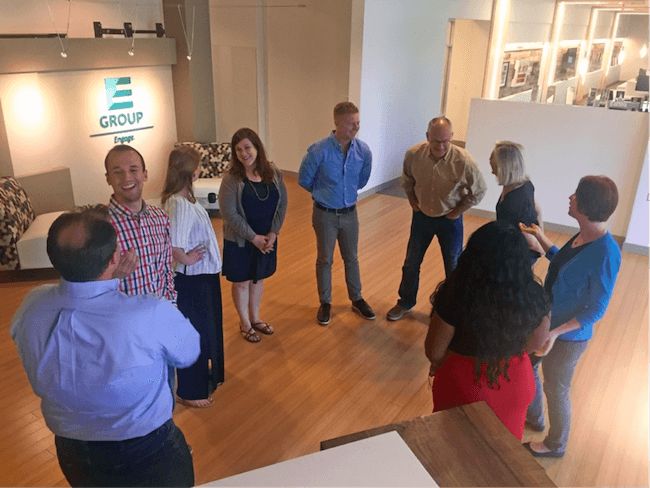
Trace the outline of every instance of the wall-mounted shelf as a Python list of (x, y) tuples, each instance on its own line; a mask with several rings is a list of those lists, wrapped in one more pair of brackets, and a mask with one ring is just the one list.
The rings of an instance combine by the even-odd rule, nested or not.
[(44, 38), (29, 39), (21, 38), (19, 39), (0, 39), (0, 74), (71, 71), (143, 66), (170, 65), (176, 64), (176, 53), (175, 38), (136, 38), (135, 43), (135, 55), (131, 57), (128, 53), (133, 39), (89, 38), (70, 38), (64, 40), (68, 58), (62, 58), (59, 40), (52, 38)]

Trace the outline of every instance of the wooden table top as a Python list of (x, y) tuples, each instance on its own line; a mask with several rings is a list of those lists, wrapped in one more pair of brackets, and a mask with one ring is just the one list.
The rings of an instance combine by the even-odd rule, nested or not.
[(440, 486), (523, 486), (556, 487), (538, 462), (505, 427), (485, 402), (478, 402), (406, 421), (332, 439), (321, 442), (321, 450), (333, 447), (394, 430), (398, 432), (428, 472)]

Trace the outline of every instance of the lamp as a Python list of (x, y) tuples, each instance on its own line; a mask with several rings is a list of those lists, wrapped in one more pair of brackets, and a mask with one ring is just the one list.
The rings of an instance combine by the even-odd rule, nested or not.
[(648, 52), (648, 48), (646, 43), (644, 43), (640, 50), (639, 54), (640, 58), (643, 58), (647, 56)]
[(188, 53), (186, 57), (188, 61), (191, 61), (192, 57), (194, 41), (195, 25), (195, 11), (196, 9), (193, 5), (192, 12), (192, 19), (191, 38), (191, 42), (187, 33), (181, 10), (181, 6), (179, 3), (177, 6), (183, 32), (187, 47)]

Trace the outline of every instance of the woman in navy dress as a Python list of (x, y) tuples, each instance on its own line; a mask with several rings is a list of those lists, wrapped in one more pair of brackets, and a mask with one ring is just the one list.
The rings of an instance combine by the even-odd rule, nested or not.
[[(533, 224), (542, 225), (541, 210), (537, 204), (534, 195), (535, 189), (532, 183), (525, 174), (525, 167), (523, 155), (523, 145), (508, 141), (499, 141), (495, 146), (490, 156), (490, 165), (499, 185), (504, 187), (496, 205), (496, 216), (497, 220), (509, 223), (517, 227), (521, 223), (528, 227)], [(530, 250), (531, 264), (535, 264), (536, 260), (544, 253), (538, 241), (528, 234), (524, 234)]]
[(232, 284), (232, 295), (240, 320), (240, 332), (248, 342), (258, 342), (262, 339), (257, 332), (267, 335), (275, 333), (273, 327), (260, 318), (260, 307), (264, 280), (275, 272), (277, 260), (277, 237), (284, 220), (287, 204), (287, 194), (281, 172), (267, 159), (264, 147), (258, 135), (250, 128), (241, 128), (233, 135), (231, 143), (232, 151), (232, 162), (228, 173), (224, 175), (219, 194), (220, 210), (223, 218), (224, 248), (223, 274)]

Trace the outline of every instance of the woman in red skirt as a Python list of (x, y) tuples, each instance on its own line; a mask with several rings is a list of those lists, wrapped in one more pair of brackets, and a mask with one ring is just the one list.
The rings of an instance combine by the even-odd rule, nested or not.
[(433, 387), (434, 412), (478, 401), (485, 401), (509, 430), (520, 440), (523, 436), (526, 411), (534, 396), (535, 388), (532, 368), (527, 352), (541, 348), (548, 334), (549, 325), (548, 314), (550, 305), (543, 287), (533, 274), (530, 266), (528, 247), (519, 229), (510, 224), (499, 222), (490, 222), (480, 228), (471, 236), (454, 272), (440, 285), (432, 296), (433, 309), (425, 346), (427, 356), (431, 362), (430, 375), (434, 376)]

